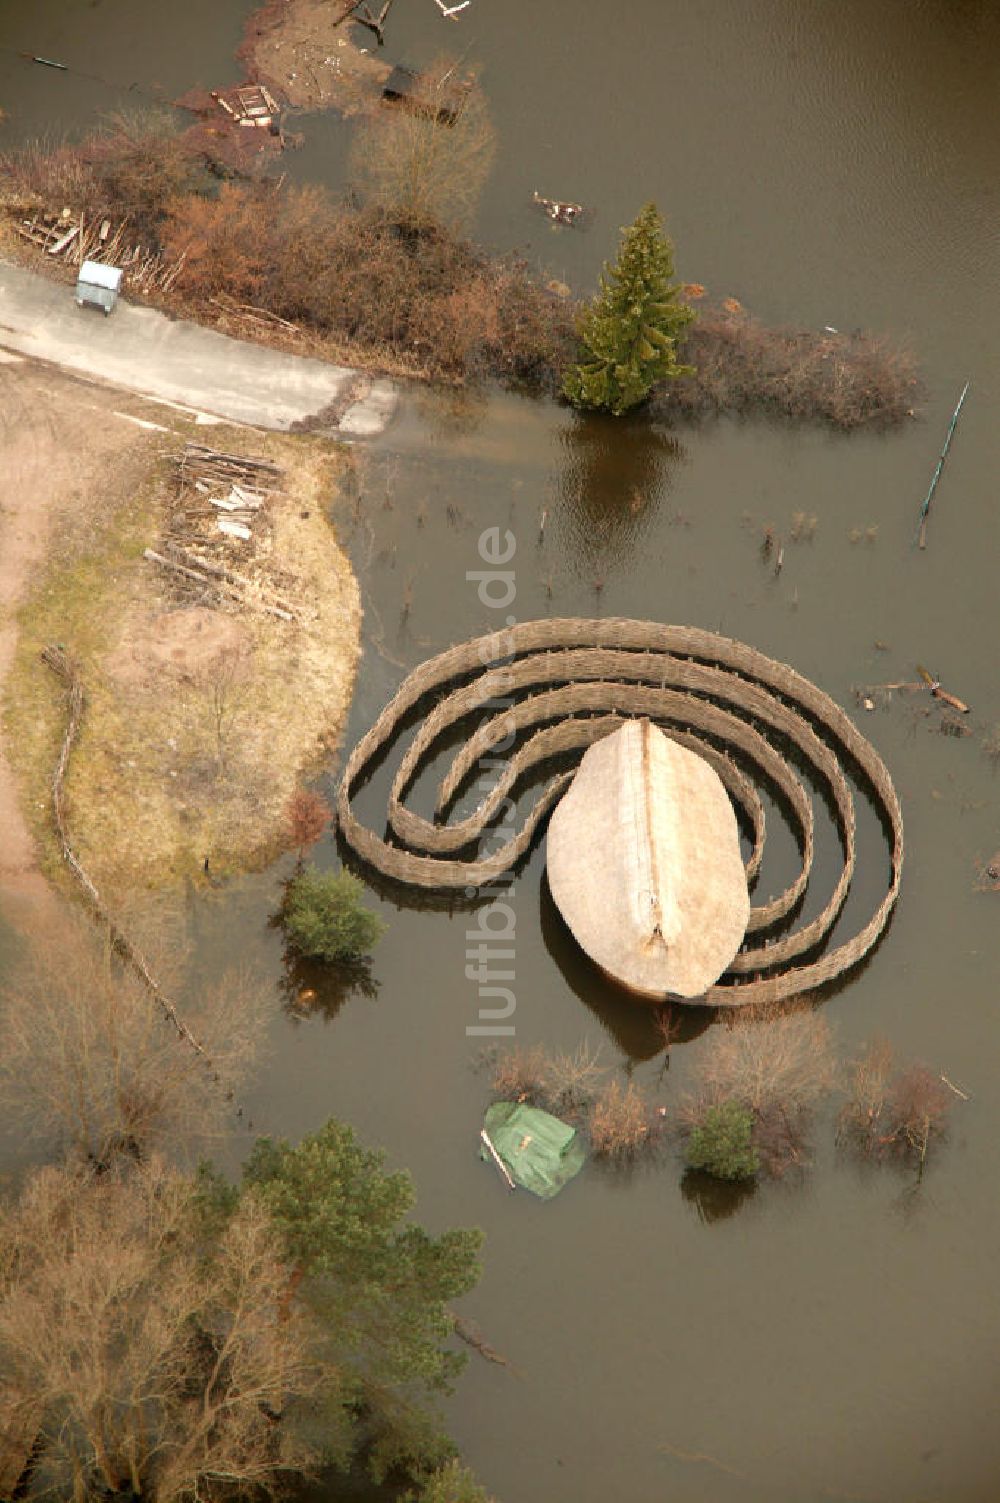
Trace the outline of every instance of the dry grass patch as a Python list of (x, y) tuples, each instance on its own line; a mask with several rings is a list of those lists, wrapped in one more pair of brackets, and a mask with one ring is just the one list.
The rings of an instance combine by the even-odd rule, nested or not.
[(156, 545), (171, 512), (177, 445), (167, 440), (165, 455), (146, 470), (142, 483), (90, 501), (87, 527), (75, 543), (55, 557), (21, 613), (21, 640), (8, 698), (7, 722), (13, 755), (28, 803), (47, 829), (51, 772), (65, 723), (61, 688), (37, 659), (44, 644), (59, 641), (78, 662), (88, 697), (83, 727), (66, 782), (69, 828), (78, 854), (97, 882), (154, 886), (200, 876), (207, 857), (212, 874), (263, 864), (286, 840), (286, 805), (301, 773), (313, 767), (336, 745), (349, 703), (359, 642), (360, 607), (356, 581), (327, 521), (327, 505), (345, 459), (325, 440), (215, 428), (212, 442), (235, 451), (269, 458), (285, 471), (282, 492), (270, 501), (267, 561), (296, 605), (296, 621), (283, 621), (196, 588), (193, 595), (143, 559), (143, 548)]

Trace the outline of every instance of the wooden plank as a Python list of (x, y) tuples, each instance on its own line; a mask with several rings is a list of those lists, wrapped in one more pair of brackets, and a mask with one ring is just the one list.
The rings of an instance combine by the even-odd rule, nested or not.
[(47, 247), (47, 253), (54, 256), (59, 254), (67, 248), (80, 231), (80, 227), (78, 224), (72, 226), (69, 230), (57, 239), (55, 243)]

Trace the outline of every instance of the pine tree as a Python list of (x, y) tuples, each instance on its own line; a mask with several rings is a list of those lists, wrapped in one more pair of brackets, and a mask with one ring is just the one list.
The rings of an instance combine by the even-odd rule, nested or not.
[(574, 406), (606, 410), (619, 416), (645, 399), (656, 381), (689, 373), (690, 368), (677, 364), (676, 342), (695, 312), (678, 300), (679, 286), (673, 282), (673, 249), (654, 203), (645, 205), (632, 225), (623, 229), (619, 255), (614, 266), (605, 263), (599, 294), (581, 316), (578, 328), (582, 359), (565, 374), (563, 392)]

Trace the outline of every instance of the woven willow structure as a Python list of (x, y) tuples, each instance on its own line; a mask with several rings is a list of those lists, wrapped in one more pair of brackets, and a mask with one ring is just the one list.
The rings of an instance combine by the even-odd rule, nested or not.
[[(425, 662), (410, 674), (349, 757), (338, 795), (337, 818), (345, 839), (364, 860), (392, 879), (426, 888), (476, 889), (504, 875), (529, 848), (543, 819), (573, 779), (570, 771), (551, 780), (515, 832), (487, 854), (459, 857), (486, 833), (497, 839), (496, 821), (512, 808), (508, 794), (520, 777), (553, 755), (580, 752), (619, 727), (626, 718), (647, 717), (714, 767), (754, 833), (746, 881), (756, 880), (764, 853), (765, 813), (755, 782), (729, 754), (733, 753), (785, 796), (802, 856), (799, 873), (777, 897), (751, 908), (746, 941), (724, 977), (698, 1000), (710, 1006), (760, 1005), (799, 995), (835, 980), (864, 957), (883, 933), (898, 895), (904, 852), (901, 810), (890, 776), (878, 754), (841, 708), (800, 674), (743, 643), (700, 629), (624, 619), (572, 619), (532, 621), (458, 645)], [(867, 783), (889, 835), (891, 857), (888, 887), (866, 923), (849, 939), (819, 954), (843, 906), (856, 865), (856, 820), (853, 795), (845, 769), (852, 765)], [(471, 816), (451, 822), (432, 823), (405, 807), (404, 796), (434, 744), (469, 714), (487, 711), (480, 724), (455, 754), (438, 790), (437, 811), (442, 813), (481, 758), (503, 761), (505, 770)], [(812, 800), (780, 746), (789, 742), (833, 805), (844, 856), (839, 874), (822, 912), (769, 940), (758, 937), (794, 910), (810, 881), (815, 839)], [(408, 747), (393, 780), (387, 807), (392, 843), (361, 823), (352, 810), (352, 793), (368, 764), (394, 739), (411, 710), (428, 694), (436, 697)]]

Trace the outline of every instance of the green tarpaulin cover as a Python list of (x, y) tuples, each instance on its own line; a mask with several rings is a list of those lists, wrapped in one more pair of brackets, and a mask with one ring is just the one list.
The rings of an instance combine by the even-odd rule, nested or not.
[[(496, 1150), (517, 1184), (542, 1198), (552, 1198), (579, 1172), (585, 1161), (586, 1153), (574, 1129), (549, 1113), (530, 1105), (500, 1101), (489, 1108), (485, 1116), (485, 1128)], [(491, 1156), (483, 1143), (480, 1156), (488, 1160)]]

